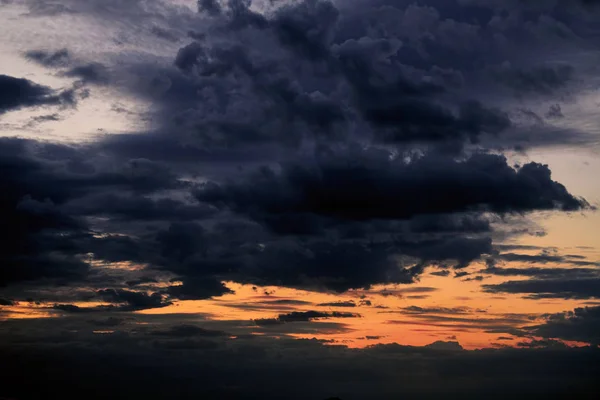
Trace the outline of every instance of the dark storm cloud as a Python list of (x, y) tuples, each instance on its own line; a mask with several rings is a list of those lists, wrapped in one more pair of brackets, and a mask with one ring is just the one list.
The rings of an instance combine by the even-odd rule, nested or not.
[(74, 101), (73, 93), (69, 91), (65, 91), (60, 93), (46, 86), (39, 85), (29, 80), (5, 75), (0, 75), (0, 114), (25, 107), (32, 107), (50, 105), (72, 104)]
[(533, 279), (521, 281), (510, 281), (499, 284), (491, 285), (483, 285), (484, 291), (491, 293), (502, 293), (523, 294), (532, 299), (554, 298), (573, 299), (583, 299), (596, 298), (600, 297), (600, 278), (596, 277), (588, 278), (575, 278), (568, 276), (561, 279)]
[(144, 292), (140, 292), (122, 289), (104, 289), (97, 292), (97, 295), (105, 301), (118, 304), (125, 304), (119, 307), (121, 310), (137, 310), (149, 308), (154, 308), (165, 307), (171, 303), (165, 301), (164, 297), (159, 293), (148, 294)]
[(508, 65), (504, 65), (493, 73), (499, 81), (517, 92), (534, 92), (542, 94), (550, 94), (555, 91), (564, 87), (573, 79), (574, 71), (574, 67), (567, 65), (557, 65), (541, 66), (526, 70), (512, 67)]
[[(491, 241), (497, 226), (530, 211), (573, 211), (591, 208), (552, 178), (549, 167), (534, 162), (513, 168), (504, 157), (471, 149), (589, 142), (583, 133), (549, 128), (562, 113), (557, 95), (585, 86), (591, 67), (568, 51), (579, 45), (590, 55), (598, 46), (592, 33), (594, 13), (584, 17), (573, 2), (548, 0), (539, 2), (466, 0), (338, 2), (311, 0), (274, 8), (262, 14), (247, 1), (198, 1), (201, 16), (185, 16), (188, 8), (147, 1), (56, 0), (53, 4), (32, 0), (27, 3), (35, 17), (66, 14), (137, 29), (119, 44), (117, 60), (79, 60), (72, 51), (30, 52), (27, 58), (84, 83), (109, 85), (152, 106), (150, 132), (100, 137), (95, 143), (70, 146), (18, 140), (0, 140), (0, 218), (3, 222), (0, 246), (0, 285), (15, 285), (8, 297), (21, 302), (20, 286), (25, 279), (40, 285), (22, 292), (55, 304), (55, 313), (68, 316), (47, 321), (5, 321), (0, 329), (2, 395), (18, 398), (106, 398), (107, 392), (130, 398), (309, 399), (336, 396), (346, 399), (541, 397), (596, 398), (599, 361), (598, 349), (566, 349), (526, 342), (537, 349), (462, 351), (457, 343), (437, 343), (426, 348), (384, 344), (354, 351), (329, 340), (290, 341), (289, 336), (352, 333), (351, 327), (331, 319), (360, 317), (348, 312), (288, 311), (306, 303), (291, 299), (256, 302), (256, 307), (281, 307), (268, 319), (203, 323), (198, 315), (149, 318), (134, 311), (232, 293), (224, 281), (339, 292), (379, 284), (400, 284), (378, 294), (418, 298), (434, 295), (437, 287), (410, 287), (428, 267), (444, 277), (485, 256), (496, 261), (597, 266), (592, 260), (554, 254), (526, 255), (497, 252)], [(413, 307), (400, 310), (404, 319), (390, 323), (494, 332), (557, 339), (598, 343), (596, 307), (548, 317), (546, 323), (531, 328), (532, 315), (472, 316), (473, 310)], [(482, 287), (491, 293), (517, 293), (533, 297), (596, 298), (600, 286), (591, 268), (504, 268), (491, 263), (481, 274), (534, 278)], [(512, 106), (488, 72), (498, 70), (503, 84), (550, 107), (545, 124), (525, 132), (507, 111)], [(68, 102), (69, 97), (28, 81), (8, 79), (27, 96), (5, 100), (0, 110)], [(173, 44), (171, 60), (128, 54), (129, 45), (146, 32), (164, 48), (193, 28), (189, 43)], [(132, 324), (94, 319), (110, 312), (137, 318)], [(353, 141), (372, 150), (322, 150), (321, 141), (334, 149)], [(111, 305), (86, 308), (69, 303), (74, 300), (103, 300)], [(92, 296), (67, 293), (84, 284)], [(320, 303), (327, 308), (369, 303)], [(546, 111), (532, 108), (528, 118), (538, 119)], [(561, 64), (539, 64), (560, 54)], [(110, 262), (134, 263), (136, 272), (120, 266)], [(23, 376), (37, 378), (37, 385), (24, 384)]]
[(185, 71), (187, 71), (199, 64), (198, 57), (204, 53), (204, 47), (198, 42), (192, 42), (192, 43), (184, 47), (179, 50), (175, 59), (174, 64), (177, 67)]
[(309, 321), (317, 319), (326, 318), (355, 318), (360, 317), (360, 314), (345, 312), (329, 312), (309, 311), (304, 312), (293, 312), (286, 314), (282, 314), (278, 316), (278, 319), (283, 322), (296, 322)]
[[(106, 194), (116, 189), (137, 194), (179, 187), (177, 179), (160, 165), (147, 160), (131, 160), (119, 166), (94, 165), (92, 156), (86, 159), (85, 150), (81, 147), (5, 138), (0, 141), (0, 162), (3, 172), (0, 182), (3, 194), (0, 200), (0, 214), (4, 222), (0, 256), (2, 263), (0, 275), (0, 284), (5, 285), (13, 282), (43, 278), (51, 278), (72, 280), (82, 278), (89, 272), (88, 253), (107, 253), (116, 242), (109, 237), (100, 238), (92, 235), (88, 220), (83, 219), (83, 212), (75, 213), (69, 203), (79, 198), (99, 193)], [(144, 219), (155, 213), (160, 219), (160, 208), (177, 206), (177, 202), (157, 202), (158, 207), (148, 206), (145, 212), (139, 208), (129, 217)], [(174, 208), (167, 212), (167, 216), (173, 216), (186, 208)], [(90, 214), (97, 216), (101, 207), (97, 206)], [(141, 198), (137, 205), (149, 204)], [(117, 211), (120, 205), (113, 205), (113, 210)], [(121, 203), (122, 210), (128, 207)], [(185, 213), (188, 217), (195, 214)]]
[(562, 109), (560, 105), (561, 104), (555, 104), (551, 105), (546, 113), (546, 118), (564, 118), (564, 114), (562, 113)]
[(2, 161), (7, 169), (6, 182), (10, 182), (19, 196), (30, 195), (34, 198), (42, 200), (46, 198), (58, 203), (63, 203), (70, 199), (108, 189), (118, 189), (138, 193), (146, 193), (160, 190), (186, 187), (169, 168), (161, 163), (145, 159), (131, 159), (112, 165), (94, 164), (94, 159), (83, 146), (73, 146), (16, 139), (3, 139), (0, 148), (2, 152)]
[(155, 278), (149, 277), (142, 277), (133, 280), (127, 281), (126, 284), (131, 287), (134, 286), (142, 285), (147, 284), (158, 283), (158, 282)]
[(252, 175), (245, 181), (220, 184), (208, 183), (195, 192), (199, 200), (229, 207), (236, 212), (247, 214), (268, 224), (277, 223), (279, 219), (312, 214), (327, 217), (355, 220), (379, 218), (400, 219), (423, 214), (485, 210), (500, 213), (519, 212), (548, 209), (575, 210), (588, 207), (586, 202), (569, 194), (564, 186), (552, 180), (549, 168), (543, 164), (529, 163), (518, 169), (511, 168), (504, 157), (488, 154), (476, 154), (462, 161), (442, 156), (426, 155), (407, 162), (399, 157), (393, 160), (383, 157), (387, 154), (365, 153), (359, 151), (340, 156), (322, 156), (301, 164), (284, 164), (280, 173), (266, 168)]
[(14, 305), (14, 302), (12, 300), (5, 298), (0, 298), (0, 306), (7, 306)]
[(220, 2), (219, 2), (215, 0), (198, 0), (198, 8), (199, 12), (205, 12), (211, 15), (216, 15), (220, 14), (222, 10)]
[[(51, 323), (42, 321), (8, 321), (10, 329), (1, 331), (1, 373), (4, 378), (3, 395), (16, 398), (31, 399), (50, 396), (72, 399), (80, 398), (83, 390), (90, 399), (103, 399), (108, 391), (132, 398), (158, 399), (172, 397), (175, 389), (179, 398), (186, 399), (198, 398), (277, 399), (283, 395), (291, 400), (324, 399), (335, 395), (343, 399), (371, 399), (374, 395), (383, 399), (394, 399), (399, 397), (432, 399), (449, 394), (463, 398), (515, 397), (515, 393), (527, 393), (516, 398), (594, 398), (597, 388), (599, 350), (592, 348), (575, 349), (555, 348), (533, 349), (529, 348), (468, 351), (461, 350), (456, 343), (449, 342), (423, 347), (404, 346), (396, 344), (370, 346), (365, 349), (350, 349), (338, 344), (312, 340), (295, 340), (257, 336), (250, 340), (239, 336), (237, 340), (228, 335), (202, 336), (202, 330), (183, 328), (183, 336), (177, 336), (177, 325), (173, 326), (175, 335), (163, 335), (172, 329), (169, 325), (146, 330), (130, 329), (125, 326), (114, 326), (112, 334), (93, 334), (90, 328), (72, 331), (77, 321), (66, 319)], [(41, 385), (27, 385), (24, 377), (34, 374)], [(159, 320), (145, 318), (138, 320), (154, 326)], [(199, 328), (217, 330), (211, 325), (193, 322)], [(106, 378), (102, 383), (102, 390), (98, 389), (98, 375)], [(297, 385), (298, 381), (310, 381), (311, 385)], [(77, 388), (68, 383), (74, 380), (78, 382)], [(282, 325), (292, 327), (301, 323)], [(211, 379), (197, 379), (208, 375)]]
[(76, 305), (68, 304), (54, 304), (52, 308), (56, 310), (68, 313), (88, 313), (101, 311), (106, 309), (103, 307), (80, 307)]
[[(412, 283), (427, 265), (443, 261), (458, 268), (464, 267), (482, 255), (492, 253), (491, 239), (487, 238), (448, 237), (430, 238), (395, 237), (385, 234), (380, 237), (336, 240), (319, 234), (303, 237), (273, 235), (258, 224), (241, 221), (237, 223), (219, 224), (210, 227), (195, 223), (175, 223), (157, 233), (155, 245), (148, 242), (135, 254), (144, 254), (145, 259), (159, 268), (180, 275), (185, 284), (187, 278), (208, 278), (264, 285), (280, 285), (321, 290), (325, 289), (343, 291), (352, 288), (364, 288), (376, 283)], [(401, 263), (399, 257), (418, 258)], [(131, 243), (128, 247), (132, 248), (137, 244)]]
[(69, 210), (80, 215), (106, 216), (116, 221), (123, 220), (146, 221), (151, 220), (188, 221), (207, 218), (215, 213), (214, 209), (206, 205), (182, 202), (169, 198), (153, 199), (148, 197), (137, 195), (123, 196), (112, 193), (100, 193), (98, 194), (81, 198), (71, 202), (68, 205)]
[(3, 173), (0, 179), (2, 194), (0, 201), (0, 216), (3, 222), (2, 229), (2, 241), (0, 241), (0, 258), (2, 265), (0, 269), (0, 286), (16, 281), (35, 279), (42, 277), (65, 277), (76, 278), (84, 275), (88, 267), (77, 255), (74, 239), (85, 232), (85, 226), (81, 221), (63, 212), (55, 202), (60, 199), (62, 193), (55, 193), (52, 180), (42, 163), (28, 157), (26, 142), (14, 139), (1, 139), (0, 144), (0, 165)]
[(55, 304), (50, 308), (70, 314), (91, 313), (124, 312), (128, 312), (154, 308), (158, 308), (165, 307), (172, 304), (165, 295), (157, 292), (149, 294), (146, 292), (123, 289), (102, 289), (95, 292), (92, 297), (86, 300), (94, 300), (106, 302), (112, 304), (89, 307), (84, 307), (71, 304)]
[(577, 308), (572, 311), (548, 315), (547, 321), (543, 324), (527, 328), (527, 332), (535, 336), (585, 342), (596, 345), (600, 345), (600, 307), (585, 307), (583, 308)]
[[(281, 142), (293, 142), (306, 135), (318, 137), (334, 128), (335, 124), (354, 125), (358, 116), (370, 126), (366, 133), (378, 141), (395, 143), (451, 140), (460, 142), (465, 139), (475, 140), (484, 133), (498, 134), (510, 127), (511, 122), (506, 113), (471, 99), (466, 99), (453, 108), (436, 99), (447, 90), (443, 85), (426, 81), (424, 72), (417, 80), (401, 71), (407, 68), (396, 56), (403, 42), (381, 37), (348, 37), (336, 35), (336, 25), (341, 11), (325, 0), (283, 6), (269, 18), (252, 11), (242, 2), (229, 3), (230, 13), (213, 12), (219, 22), (224, 17), (234, 33), (243, 29), (259, 31), (247, 40), (255, 40), (257, 47), (272, 46), (272, 53), (256, 53), (242, 43), (236, 34), (221, 29), (212, 35), (228, 37), (228, 47), (216, 47), (204, 41), (195, 41), (180, 49), (174, 64), (188, 74), (184, 77), (171, 78), (188, 80), (188, 85), (215, 91), (216, 97), (203, 97), (221, 111), (216, 120), (200, 110), (185, 115), (230, 143), (259, 139)], [(238, 125), (220, 121), (232, 111), (243, 107), (255, 120), (237, 115)], [(246, 102), (242, 105), (223, 97), (222, 92), (227, 87), (234, 88)], [(286, 125), (286, 136), (277, 137), (266, 129)], [(318, 70), (316, 78), (296, 67), (307, 62), (306, 71)], [(302, 122), (312, 129), (304, 130), (289, 123), (296, 121)], [(435, 74), (448, 70), (432, 65)], [(346, 96), (343, 91), (350, 91), (351, 97)], [(261, 127), (255, 127), (264, 119)]]
[(487, 215), (469, 214), (454, 213), (452, 214), (419, 215), (410, 220), (410, 228), (412, 232), (419, 233), (439, 233), (444, 232), (448, 233), (452, 232), (459, 233), (463, 232), (476, 233), (492, 232), (491, 224), (495, 219)]
[(340, 312), (336, 311), (330, 312), (308, 311), (303, 312), (297, 311), (285, 314), (280, 314), (277, 318), (257, 319), (253, 321), (260, 326), (265, 326), (281, 324), (293, 322), (308, 322), (312, 321), (333, 318), (359, 318), (360, 314), (345, 312)]
[[(533, 162), (513, 169), (504, 157), (485, 153), (461, 154), (465, 142), (484, 142), (491, 133), (501, 142), (515, 125), (499, 104), (464, 89), (480, 78), (484, 88), (491, 87), (482, 75), (511, 57), (512, 50), (489, 44), (492, 36), (509, 38), (522, 28), (512, 26), (506, 15), (490, 12), (487, 5), (357, 3), (355, 8), (319, 0), (281, 6), (263, 15), (244, 1), (197, 3), (202, 16), (185, 17), (167, 5), (159, 10), (136, 2), (105, 7), (92, 0), (84, 4), (70, 1), (63, 3), (85, 17), (115, 18), (121, 21), (145, 21), (163, 13), (160, 22), (177, 21), (182, 30), (196, 17), (203, 19), (187, 44), (174, 47), (170, 66), (140, 58), (126, 66), (111, 65), (109, 60), (82, 60), (69, 50), (28, 52), (28, 59), (88, 83), (119, 84), (119, 90), (149, 102), (158, 113), (152, 115), (151, 133), (109, 136), (77, 149), (56, 146), (33, 158), (35, 172), (22, 171), (26, 188), (19, 193), (42, 203), (47, 197), (60, 212), (79, 223), (71, 249), (64, 249), (65, 255), (92, 253), (99, 262), (130, 261), (146, 266), (148, 279), (160, 280), (153, 272), (177, 278), (183, 284), (162, 289), (159, 295), (169, 299), (203, 299), (232, 292), (221, 282), (226, 281), (340, 291), (383, 283), (414, 283), (428, 266), (463, 268), (484, 255), (495, 256), (490, 235), (503, 216), (539, 210), (571, 211), (588, 208), (588, 204), (551, 179), (550, 168)], [(520, 59), (511, 65), (518, 79), (529, 79), (531, 89), (569, 87), (575, 70), (534, 73), (536, 67)], [(311, 156), (313, 142), (324, 142), (336, 149), (340, 140), (365, 145), (388, 143), (390, 151), (363, 150), (318, 150)], [(534, 21), (526, 28), (527, 45), (540, 43), (532, 38), (541, 21)], [(198, 185), (190, 199), (191, 180), (210, 178), (214, 183)], [(136, 283), (141, 275), (130, 274), (121, 281)], [(249, 175), (259, 163), (271, 166)], [(451, 150), (455, 158), (433, 150)], [(413, 153), (412, 142), (423, 146)]]
[(183, 300), (201, 300), (223, 295), (225, 294), (234, 293), (234, 292), (217, 279), (209, 277), (205, 278), (200, 278), (193, 277), (189, 278), (183, 278), (183, 283), (178, 286), (171, 286), (166, 291), (167, 294), (175, 298)]
[[(68, 7), (88, 16), (99, 18), (114, 17), (140, 25), (149, 20), (154, 24), (157, 15), (178, 26), (200, 25), (194, 41), (173, 52), (174, 63), (184, 74), (154, 66), (154, 62), (138, 66), (146, 75), (135, 74), (141, 86), (136, 88), (128, 81), (120, 88), (142, 94), (144, 84), (161, 86), (153, 100), (165, 113), (153, 120), (170, 130), (174, 125), (189, 133), (194, 141), (219, 147), (262, 142), (297, 143), (307, 137), (331, 137), (332, 132), (362, 131), (359, 136), (392, 143), (478, 140), (487, 133), (501, 134), (513, 125), (506, 113), (487, 103), (484, 93), (491, 84), (484, 71), (509, 69), (506, 80), (526, 90), (543, 91), (571, 83), (572, 66), (532, 64), (532, 59), (545, 59), (551, 42), (556, 49), (569, 49), (594, 37), (578, 27), (592, 25), (580, 14), (573, 14), (566, 2), (547, 2), (533, 6), (521, 2), (427, 1), (416, 4), (408, 2), (358, 2), (351, 7), (326, 1), (314, 1), (275, 5), (263, 14), (245, 1), (199, 1), (198, 8), (202, 17), (186, 16), (179, 7), (166, 5), (157, 8), (139, 2), (108, 8), (98, 6), (95, 1), (84, 4), (63, 0)], [(484, 88), (474, 98), (456, 87), (471, 87), (482, 84)], [(52, 63), (54, 53), (38, 51), (30, 57)], [(500, 67), (508, 59), (509, 68)], [(536, 145), (536, 134), (529, 143)], [(224, 96), (234, 91), (236, 96)]]
[[(440, 238), (406, 238), (398, 237), (380, 242), (368, 242), (353, 240), (336, 243), (317, 235), (307, 242), (292, 238), (284, 239), (266, 231), (259, 225), (247, 223), (229, 225), (221, 223), (208, 228), (192, 223), (177, 223), (153, 236), (150, 231), (139, 237), (128, 237), (112, 235), (77, 241), (73, 251), (93, 252), (98, 259), (109, 261), (130, 261), (146, 263), (180, 275), (184, 285), (165, 288), (165, 294), (179, 299), (202, 299), (231, 292), (220, 281), (224, 279), (249, 283), (272, 284), (316, 289), (327, 288), (341, 291), (351, 288), (367, 287), (372, 284), (389, 282), (410, 283), (422, 272), (427, 263), (455, 260), (456, 267), (463, 267), (483, 254), (492, 253), (491, 241), (486, 238), (477, 239), (456, 237)], [(90, 201), (88, 211), (79, 211), (83, 215), (109, 215), (117, 221), (141, 221), (151, 218), (170, 220), (179, 219), (176, 207), (165, 207), (164, 214), (151, 207), (147, 213), (143, 207), (131, 206), (124, 207), (117, 201), (111, 201), (108, 207), (97, 207)], [(83, 187), (66, 185), (59, 191), (58, 185), (49, 185), (47, 194), (42, 184), (35, 189), (42, 190), (41, 195), (56, 199), (60, 205), (70, 198), (76, 199), (90, 191), (108, 190), (113, 186), (108, 178), (106, 186), (83, 181)], [(156, 184), (141, 185), (142, 192), (175, 187), (169, 173), (163, 178), (150, 164)], [(400, 267), (394, 257), (402, 255), (419, 258), (422, 262), (410, 267)], [(54, 157), (61, 152), (69, 153), (69, 148), (44, 149), (45, 157)], [(96, 171), (90, 177), (92, 182), (102, 175)], [(135, 204), (144, 204), (144, 198), (138, 195)], [(136, 192), (136, 184), (122, 186)], [(119, 199), (105, 195), (100, 192), (102, 199)], [(194, 213), (183, 213), (181, 218), (194, 216)], [(206, 216), (200, 212), (198, 218)], [(167, 202), (173, 206), (178, 203)]]
[(390, 281), (397, 282), (411, 282), (413, 278), (411, 271), (400, 269), (392, 259), (393, 249), (386, 244), (364, 244), (356, 241), (336, 243), (320, 238), (307, 242), (291, 239), (282, 239), (270, 238), (259, 230), (254, 237), (244, 235), (233, 237), (226, 231), (205, 231), (197, 227), (172, 226), (169, 230), (161, 234), (164, 260), (161, 264), (167, 269), (183, 276), (185, 288), (186, 278), (217, 276), (247, 283), (266, 285), (279, 285), (317, 289), (321, 287), (341, 291), (354, 287), (364, 287), (373, 283)]
[[(306, 92), (294, 77), (286, 75), (275, 66), (254, 60), (245, 48), (240, 45), (229, 48), (212, 48), (201, 42), (194, 42), (179, 51), (175, 60), (175, 65), (188, 74), (184, 76), (172, 74), (170, 80), (172, 85), (165, 95), (180, 94), (175, 92), (181, 84), (198, 88), (204, 95), (204, 100), (213, 105), (216, 112), (208, 113), (204, 110), (198, 109), (180, 116), (190, 120), (184, 122), (176, 117), (173, 122), (189, 127), (191, 122), (203, 129), (195, 131), (195, 137), (208, 145), (248, 145), (272, 141), (286, 143), (297, 143), (305, 132), (299, 131), (293, 125), (300, 121), (318, 132), (331, 130), (334, 124), (344, 118), (340, 105), (333, 102), (320, 92)], [(225, 95), (226, 89), (239, 91), (239, 98), (231, 98)], [(196, 101), (197, 93), (189, 92), (190, 100)], [(287, 134), (283, 135), (276, 128), (288, 128)], [(232, 115), (235, 110), (244, 110), (244, 115)], [(264, 126), (254, 126), (261, 122)]]
[[(590, 139), (575, 132), (550, 134), (527, 133), (505, 136), (513, 124), (506, 113), (483, 98), (471, 98), (456, 87), (472, 85), (489, 66), (518, 58), (512, 45), (500, 52), (494, 38), (509, 36), (515, 30), (529, 38), (542, 22), (515, 14), (516, 22), (491, 10), (496, 5), (434, 2), (420, 5), (375, 3), (359, 3), (353, 8), (324, 1), (304, 2), (275, 8), (273, 12), (261, 14), (244, 2), (219, 3), (208, 1), (197, 4), (202, 13), (202, 27), (194, 41), (173, 52), (174, 66), (158, 66), (155, 61), (128, 66), (126, 72), (112, 67), (119, 88), (153, 103), (162, 112), (152, 117), (152, 126), (160, 133), (108, 139), (106, 143), (131, 159), (135, 156), (180, 162), (199, 160), (242, 163), (252, 156), (267, 162), (287, 157), (278, 150), (257, 148), (263, 146), (297, 145), (305, 141), (338, 139), (345, 136), (357, 136), (363, 140), (393, 143), (424, 142), (458, 150), (464, 140), (478, 140), (490, 133), (498, 136), (493, 144), (503, 148), (526, 139), (528, 146), (543, 145), (571, 140), (580, 144)], [(138, 18), (139, 25), (157, 11), (137, 3), (121, 7), (122, 16), (114, 9), (67, 2), (68, 7), (103, 18), (108, 14), (129, 20)], [(38, 51), (29, 53), (30, 58), (53, 65), (63, 52)], [(190, 22), (177, 9), (164, 6), (164, 18), (182, 26)], [(515, 60), (513, 69), (537, 78), (536, 67), (525, 60)], [(532, 25), (525, 33), (518, 30), (520, 22)], [(85, 68), (90, 62), (78, 62), (68, 68)], [(535, 12), (546, 11), (554, 6), (533, 7)], [(97, 80), (101, 74), (83, 74)], [(521, 5), (515, 4), (507, 9), (518, 9)], [(400, 23), (390, 22), (397, 16)]]

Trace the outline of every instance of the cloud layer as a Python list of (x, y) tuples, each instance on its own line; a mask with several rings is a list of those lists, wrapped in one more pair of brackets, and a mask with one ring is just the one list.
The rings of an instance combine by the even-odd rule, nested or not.
[[(596, 1), (543, 0), (538, 2), (463, 0), (392, 1), (382, 0), (266, 2), (200, 0), (196, 2), (67, 0), (2, 2), (28, 28), (13, 37), (15, 54), (35, 72), (0, 76), (0, 118), (27, 116), (19, 138), (11, 131), (0, 138), (0, 317), (7, 328), (0, 328), (1, 375), (8, 383), (0, 396), (30, 399), (61, 393), (64, 398), (107, 396), (98, 387), (133, 398), (340, 398), (538, 397), (581, 398), (597, 392), (598, 334), (599, 263), (593, 249), (550, 249), (540, 245), (544, 232), (531, 217), (596, 211), (593, 198), (585, 199), (548, 166), (526, 152), (547, 147), (589, 149), (598, 143), (596, 111), (591, 104), (598, 82), (598, 12)], [(146, 128), (121, 134), (106, 131), (83, 140), (61, 141), (27, 134), (38, 122), (58, 122), (92, 100), (106, 103), (114, 113)], [(439, 341), (423, 348), (388, 343), (394, 330)], [(465, 351), (456, 341), (457, 335), (486, 337), (493, 350)], [(494, 307), (504, 301), (503, 309), (532, 304), (549, 312), (496, 313)], [(44, 32), (53, 30), (23, 48), (30, 31)], [(23, 385), (22, 376), (40, 376), (41, 385)], [(146, 105), (144, 112), (133, 112), (120, 101)], [(367, 342), (374, 345), (358, 350), (345, 347)], [(49, 317), (17, 321), (20, 315)], [(58, 90), (44, 80), (66, 83)], [(276, 290), (299, 296), (275, 297)]]

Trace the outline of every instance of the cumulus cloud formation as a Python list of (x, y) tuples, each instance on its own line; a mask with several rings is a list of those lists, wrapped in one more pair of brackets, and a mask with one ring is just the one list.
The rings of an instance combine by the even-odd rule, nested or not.
[[(593, 251), (553, 251), (526, 243), (528, 236), (540, 241), (546, 227), (535, 226), (535, 217), (596, 211), (593, 196), (580, 197), (581, 184), (528, 149), (593, 147), (598, 141), (597, 122), (587, 115), (595, 88), (598, 8), (593, 1), (485, 1), (481, 0), (252, 2), (240, 0), (194, 2), (35, 0), (4, 5), (29, 27), (56, 27), (56, 40), (14, 45), (14, 54), (34, 71), (21, 76), (0, 75), (0, 118), (27, 117), (23, 135), (9, 132), (0, 139), (0, 318), (16, 328), (0, 332), (8, 340), (1, 350), (10, 360), (33, 353), (52, 362), (64, 348), (84, 349), (89, 357), (106, 353), (107, 366), (89, 367), (109, 377), (118, 354), (166, 367), (165, 384), (151, 380), (148, 393), (202, 371), (216, 380), (181, 389), (180, 397), (235, 398), (310, 398), (316, 397), (371, 398), (363, 383), (381, 387), (381, 397), (435, 398), (446, 392), (480, 399), (501, 389), (534, 393), (566, 393), (573, 384), (585, 395), (593, 383), (563, 366), (568, 362), (596, 365), (596, 348), (571, 349), (568, 341), (598, 345), (596, 306), (557, 313), (560, 300), (581, 301), (599, 298), (598, 262)], [(27, 130), (49, 121), (59, 124), (80, 105), (92, 105), (77, 116), (98, 125), (98, 103), (107, 104), (133, 125), (143, 119), (143, 128), (78, 137), (27, 137)], [(508, 315), (457, 305), (477, 297), (499, 301), (506, 298), (552, 311)], [(430, 347), (393, 346), (390, 332), (362, 331), (371, 319), (415, 335), (432, 335)], [(522, 348), (467, 352), (455, 341), (458, 334), (472, 337), (485, 334), (489, 346), (498, 341)], [(24, 311), (61, 322), (49, 331), (43, 320), (18, 323), (10, 319)], [(512, 372), (497, 383), (485, 376), (517, 364), (531, 379)], [(317, 379), (313, 389), (305, 387), (289, 396), (289, 384)], [(144, 371), (132, 381), (143, 382), (163, 369)], [(126, 99), (145, 109), (138, 113), (119, 106)], [(198, 355), (182, 367), (179, 356), (183, 351)], [(63, 90), (40, 84), (46, 79), (64, 82)], [(316, 379), (314, 372), (321, 362), (332, 368)], [(358, 392), (346, 384), (349, 376), (359, 376)], [(257, 385), (272, 374), (268, 394)], [(187, 307), (203, 307), (190, 322)], [(422, 376), (413, 376), (419, 361), (426, 365)], [(345, 348), (369, 340), (364, 351)], [(390, 380), (410, 371), (401, 386)], [(255, 367), (249, 376), (242, 372), (250, 359)], [(164, 319), (142, 316), (151, 309)], [(254, 286), (250, 302), (240, 300)], [(74, 352), (70, 360), (75, 366), (82, 361)], [(379, 321), (383, 316), (396, 314), (398, 319)], [(286, 291), (286, 297), (272, 297), (277, 290)], [(312, 342), (292, 339), (314, 335)], [(199, 360), (217, 359), (212, 367)], [(33, 387), (25, 399), (39, 395)], [(22, 398), (11, 388), (6, 395)]]
[[(76, 146), (7, 139), (1, 143), (8, 173), (2, 179), (10, 195), (3, 198), (3, 211), (10, 222), (6, 231), (18, 232), (3, 249), (3, 284), (41, 278), (82, 279), (90, 273), (90, 257), (101, 262), (135, 262), (150, 270), (143, 278), (158, 281), (154, 274), (165, 273), (181, 282), (160, 290), (165, 298), (202, 299), (232, 292), (221, 281), (340, 291), (385, 283), (413, 283), (431, 266), (443, 267), (438, 276), (450, 275), (447, 267), (463, 269), (485, 256), (504, 261), (518, 261), (494, 250), (493, 237), (497, 225), (512, 217), (535, 211), (575, 211), (593, 208), (552, 177), (550, 167), (533, 161), (515, 166), (504, 156), (485, 147), (491, 136), (508, 146), (519, 146), (510, 133), (517, 128), (504, 102), (492, 101), (482, 92), (469, 89), (476, 80), (489, 91), (503, 92), (496, 83), (519, 91), (519, 95), (548, 96), (576, 84), (580, 69), (566, 61), (541, 65), (519, 55), (520, 45), (532, 46), (535, 54), (545, 54), (544, 39), (554, 39), (558, 48), (569, 48), (576, 36), (589, 37), (572, 23), (582, 9), (562, 2), (533, 6), (468, 1), (449, 4), (396, 4), (360, 2), (354, 7), (318, 0), (259, 8), (245, 2), (199, 2), (194, 18), (183, 17), (184, 11), (135, 3), (123, 8), (122, 18), (145, 21), (163, 11), (165, 18), (191, 25), (196, 17), (205, 22), (189, 33), (188, 44), (173, 45), (171, 62), (163, 64), (139, 60), (112, 66), (110, 60), (87, 60), (69, 48), (33, 49), (22, 53), (27, 59), (82, 84), (116, 86), (123, 92), (152, 102), (155, 112), (150, 132), (105, 137)], [(27, 80), (4, 76), (4, 111), (60, 103), (65, 96)], [(102, 20), (116, 10), (66, 1), (51, 16), (69, 11), (82, 17)], [(562, 113), (554, 98), (549, 108), (553, 117)], [(489, 274), (510, 275), (511, 269), (496, 269)], [(110, 284), (110, 294), (125, 290)], [(40, 18), (45, 12), (31, 2)], [(130, 283), (141, 277), (128, 276)], [(523, 41), (510, 40), (520, 34)]]
[(198, 199), (215, 204), (224, 204), (241, 213), (255, 212), (267, 214), (266, 218), (283, 214), (313, 214), (352, 220), (377, 219), (403, 219), (422, 214), (436, 214), (480, 210), (500, 213), (552, 209), (568, 211), (586, 208), (587, 202), (574, 197), (566, 191), (565, 187), (551, 179), (549, 167), (540, 164), (529, 163), (516, 170), (508, 166), (505, 158), (493, 155), (474, 155), (462, 161), (433, 154), (420, 157), (408, 161), (399, 157), (389, 161), (389, 154), (366, 154), (359, 151), (338, 157), (320, 157), (313, 163), (283, 165), (281, 174), (268, 170), (262, 170), (245, 182), (220, 186), (216, 184), (207, 184), (197, 192)]

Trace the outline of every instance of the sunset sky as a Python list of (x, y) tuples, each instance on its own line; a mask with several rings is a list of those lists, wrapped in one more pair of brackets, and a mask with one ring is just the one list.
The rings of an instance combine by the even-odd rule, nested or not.
[[(589, 0), (260, 0), (0, 0), (0, 358), (7, 360), (0, 370), (0, 399), (77, 398), (132, 398), (309, 399), (487, 398), (491, 395), (518, 398), (594, 398), (599, 389), (592, 378), (600, 373), (600, 51), (600, 2)], [(38, 377), (37, 385), (27, 385), (26, 376)]]

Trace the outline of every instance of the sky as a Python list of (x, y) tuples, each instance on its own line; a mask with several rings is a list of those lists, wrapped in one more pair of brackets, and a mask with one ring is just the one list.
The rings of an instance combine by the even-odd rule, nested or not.
[(0, 399), (78, 398), (171, 399), (285, 399), (596, 398), (600, 368), (600, 59), (600, 2), (593, 0), (258, 0), (0, 0), (0, 358)]

